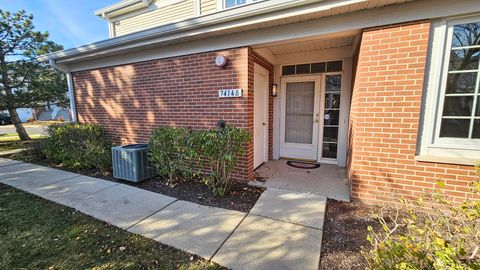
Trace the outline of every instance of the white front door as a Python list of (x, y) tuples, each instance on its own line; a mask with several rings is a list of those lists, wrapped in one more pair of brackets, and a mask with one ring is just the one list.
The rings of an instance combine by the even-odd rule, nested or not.
[(317, 160), (318, 152), (320, 109), (321, 75), (313, 76), (282, 78), (281, 84), (282, 86), (281, 97), (282, 111), (281, 115), (280, 154), (281, 157), (294, 158), (309, 160)]
[(268, 104), (269, 74), (267, 70), (259, 65), (255, 65), (254, 80), (254, 134), (253, 138), (254, 142), (254, 168), (256, 168), (268, 160)]

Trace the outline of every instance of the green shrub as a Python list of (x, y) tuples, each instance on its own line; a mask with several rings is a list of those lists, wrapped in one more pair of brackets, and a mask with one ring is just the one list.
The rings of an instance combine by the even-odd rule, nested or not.
[(214, 194), (221, 196), (225, 195), (231, 181), (230, 174), (237, 164), (238, 159), (244, 152), (243, 144), (249, 141), (250, 135), (246, 130), (240, 129), (231, 126), (227, 126), (222, 128), (194, 132), (190, 144), (196, 155), (206, 162), (210, 170), (208, 174), (205, 178), (205, 182), (211, 189)]
[[(385, 218), (383, 214), (378, 218), (383, 228), (382, 232), (376, 232), (369, 226), (368, 240), (371, 244), (371, 249), (362, 251), (368, 265), (367, 269), (480, 269), (480, 201), (474, 197), (480, 192), (480, 183), (476, 182), (471, 198), (458, 205), (451, 205), (443, 191), (445, 185), (441, 182), (437, 182), (439, 187), (433, 195), (420, 197), (416, 202), (401, 201), (401, 207), (397, 207), (397, 213), (395, 217)], [(405, 215), (398, 215), (399, 209), (403, 207), (406, 211)], [(479, 170), (477, 166), (477, 175)]]
[(25, 150), (19, 153), (13, 155), (15, 159), (19, 159), (23, 161), (28, 162), (40, 160), (44, 160), (46, 158), (43, 152), (44, 143), (45, 139), (42, 138), (34, 140), (27, 144), (25, 144), (26, 146)]
[(188, 175), (191, 169), (190, 163), (193, 153), (189, 147), (187, 147), (190, 135), (190, 131), (186, 128), (166, 127), (161, 127), (154, 130), (151, 137), (149, 146), (150, 148), (150, 158), (157, 168), (160, 175), (167, 177), (167, 184), (174, 186), (179, 179)]
[(54, 124), (49, 126), (47, 130), (47, 137), (41, 141), (39, 146), (47, 159), (54, 162), (63, 164), (65, 167), (78, 170), (96, 168), (105, 171), (111, 171), (111, 145), (105, 135), (103, 128), (97, 125), (87, 124), (68, 123), (66, 124)]

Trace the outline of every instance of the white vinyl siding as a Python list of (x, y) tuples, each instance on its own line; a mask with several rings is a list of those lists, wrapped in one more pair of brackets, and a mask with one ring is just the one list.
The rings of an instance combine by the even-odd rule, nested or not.
[(144, 30), (166, 24), (190, 18), (195, 16), (195, 0), (171, 0), (169, 1), (158, 1), (155, 3), (156, 7), (154, 10), (145, 12), (134, 16), (115, 20), (115, 32), (116, 36), (126, 35), (127, 34)]
[(217, 11), (218, 1), (219, 0), (201, 0), (201, 15), (205, 15), (213, 13)]

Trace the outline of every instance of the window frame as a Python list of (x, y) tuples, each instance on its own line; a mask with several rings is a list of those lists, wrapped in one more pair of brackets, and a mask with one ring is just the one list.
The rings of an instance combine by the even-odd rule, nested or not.
[[(431, 22), (430, 41), (427, 61), (426, 84), (426, 97), (423, 102), (425, 106), (419, 132), (421, 138), (419, 155), (426, 157), (438, 156), (443, 158), (446, 157), (455, 159), (450, 163), (465, 163), (465, 159), (470, 164), (480, 157), (480, 139), (456, 138), (445, 138), (440, 137), (440, 132), (447, 87), (447, 80), (449, 72), (449, 62), (450, 60), (453, 31), (455, 25), (480, 22), (480, 15), (469, 16), (450, 18), (445, 18)], [(480, 93), (480, 63), (477, 72), (477, 82), (475, 93)], [(476, 109), (476, 102), (480, 102), (480, 96), (472, 104), (473, 116)], [(470, 115), (467, 119), (473, 119)], [(474, 116), (474, 119), (480, 118)], [(442, 158), (442, 162), (446, 161)]]
[[(443, 113), (446, 96), (448, 74), (450, 74), (449, 68), (450, 56), (451, 58), (452, 45), (453, 29), (455, 25), (465, 24), (475, 22), (480, 22), (480, 15), (477, 19), (467, 18), (452, 20), (447, 21), (447, 29), (444, 51), (444, 59), (442, 71), (441, 82), (438, 111), (436, 123), (438, 127), (435, 131), (435, 140), (442, 144), (459, 144), (471, 146), (477, 146), (480, 150), (480, 139), (466, 138), (444, 138), (440, 137), (441, 123), (443, 117)], [(473, 123), (472, 119), (480, 119), (480, 117), (476, 117), (475, 114), (478, 98), (480, 78), (480, 63), (476, 70), (477, 74), (475, 92), (469, 95), (474, 97), (471, 115), (464, 118), (471, 121), (469, 129), (469, 137), (471, 136)], [(470, 70), (464, 70), (457, 73), (465, 73), (468, 71), (474, 72), (475, 68)], [(480, 48), (480, 45), (470, 47)], [(459, 119), (464, 117), (451, 117)], [(458, 95), (461, 96), (469, 96), (467, 95)]]

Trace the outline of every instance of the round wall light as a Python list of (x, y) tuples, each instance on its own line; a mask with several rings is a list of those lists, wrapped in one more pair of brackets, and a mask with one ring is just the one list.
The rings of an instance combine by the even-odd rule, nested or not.
[(216, 55), (215, 62), (216, 66), (220, 67), (224, 67), (227, 63), (227, 58), (222, 55), (218, 55), (217, 57)]

